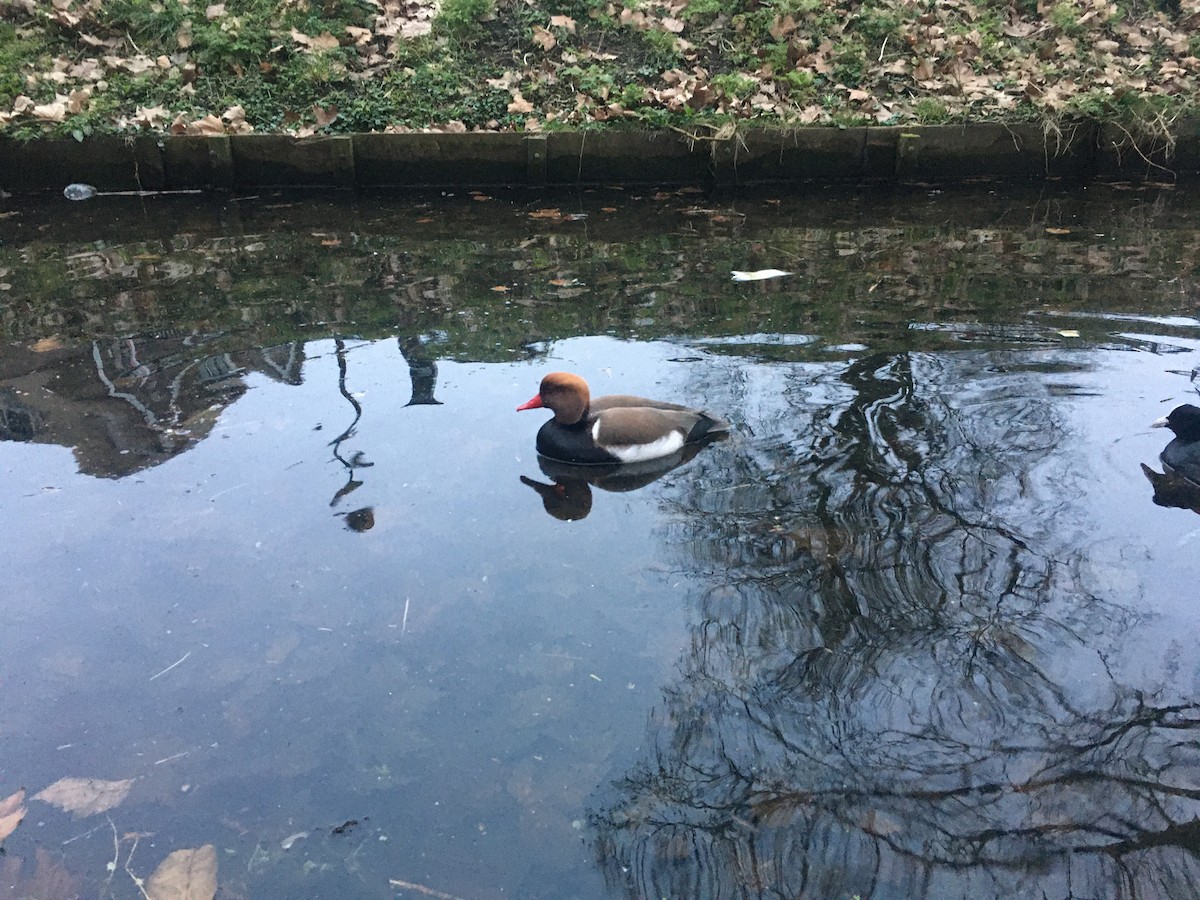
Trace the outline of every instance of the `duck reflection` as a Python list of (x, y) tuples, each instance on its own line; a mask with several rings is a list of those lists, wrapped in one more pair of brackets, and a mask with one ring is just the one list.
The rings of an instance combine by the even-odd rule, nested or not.
[(548, 484), (521, 475), (520, 481), (538, 493), (548, 514), (561, 521), (575, 521), (583, 519), (591, 512), (593, 501), (592, 487), (615, 493), (624, 493), (640, 489), (690, 461), (707, 446), (726, 437), (728, 433), (722, 432), (700, 442), (689, 444), (668, 456), (636, 463), (597, 465), (575, 465), (561, 462), (539, 455), (538, 462), (542, 473), (553, 482)]
[(1159, 506), (1187, 509), (1200, 513), (1200, 408), (1190, 404), (1184, 404), (1174, 409), (1166, 416), (1154, 421), (1152, 427), (1167, 427), (1175, 436), (1159, 455), (1163, 470), (1161, 474), (1143, 463), (1141, 468), (1154, 490), (1153, 502)]

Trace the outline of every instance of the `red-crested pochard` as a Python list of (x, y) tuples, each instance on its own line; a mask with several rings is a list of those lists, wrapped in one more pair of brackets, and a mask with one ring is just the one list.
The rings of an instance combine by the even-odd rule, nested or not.
[(556, 414), (538, 432), (536, 444), (538, 453), (551, 459), (574, 464), (604, 464), (641, 462), (671, 455), (689, 444), (705, 442), (727, 434), (729, 423), (710, 413), (675, 404), (626, 395), (611, 395), (592, 399), (585, 379), (571, 373), (555, 372), (542, 378), (538, 394), (516, 409), (548, 408)]

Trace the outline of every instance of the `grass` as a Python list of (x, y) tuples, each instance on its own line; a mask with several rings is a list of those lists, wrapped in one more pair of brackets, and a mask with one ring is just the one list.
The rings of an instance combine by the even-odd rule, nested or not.
[[(442, 0), (435, 16), (432, 0), (415, 0), (400, 9), (364, 0), (227, 0), (220, 8), (192, 0), (73, 0), (67, 5), (24, 1), (0, 5), (0, 132), (23, 137), (186, 128), (238, 105), (245, 110), (244, 129), (305, 133), (437, 128), (452, 123), (479, 129), (648, 126), (692, 129), (745, 120), (782, 126), (1037, 120), (1053, 126), (1081, 116), (1121, 124), (1132, 135), (1168, 136), (1175, 122), (1200, 108), (1200, 0), (1184, 0), (1180, 14), (1170, 14), (1147, 0), (1057, 0), (1042, 17), (1034, 0), (978, 0), (972, 5), (913, 4), (898, 0), (694, 0), (681, 7), (662, 0)], [(334, 121), (318, 123), (316, 111), (335, 108)]]

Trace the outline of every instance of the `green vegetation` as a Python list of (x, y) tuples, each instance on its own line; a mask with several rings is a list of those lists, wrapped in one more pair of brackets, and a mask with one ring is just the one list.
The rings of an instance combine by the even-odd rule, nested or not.
[(1200, 13), (1186, 3), (1174, 14), (1147, 3), (1118, 5), (1117, 0), (1057, 0), (1043, 17), (1032, 0), (912, 5), (899, 0), (692, 0), (684, 5), (658, 0), (415, 0), (402, 4), (355, 0), (71, 0), (8, 0), (0, 5), (0, 132), (21, 137), (150, 131), (181, 133), (280, 131), (296, 133), (437, 129), (540, 129), (594, 127), (674, 127), (697, 131), (753, 118), (757, 124), (812, 125), (934, 123), (950, 121), (1039, 121), (1054, 130), (1081, 116), (1122, 124), (1132, 136), (1169, 140), (1174, 122), (1200, 108)]

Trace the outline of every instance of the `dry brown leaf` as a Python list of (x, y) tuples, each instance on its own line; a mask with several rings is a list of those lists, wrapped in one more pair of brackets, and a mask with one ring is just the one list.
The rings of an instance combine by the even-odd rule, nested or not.
[(146, 882), (144, 891), (149, 900), (213, 900), (216, 894), (218, 861), (214, 845), (207, 844), (199, 848), (177, 850), (168, 855)]
[(49, 853), (43, 847), (38, 847), (35, 852), (36, 868), (29, 874), (24, 874), (26, 859), (13, 855), (6, 855), (0, 873), (5, 889), (4, 897), (39, 898), (63, 898), (80, 896), (79, 887), (74, 878), (63, 868), (54, 862)]
[(67, 114), (67, 103), (65, 98), (61, 97), (52, 103), (39, 105), (35, 105), (31, 111), (35, 117), (43, 120), (59, 122), (64, 120)]
[(789, 14), (781, 18), (777, 17), (770, 26), (768, 30), (772, 37), (778, 41), (796, 31), (797, 25), (792, 15)]
[(33, 799), (42, 801), (74, 814), (77, 819), (109, 810), (120, 804), (127, 796), (133, 784), (133, 779), (114, 781), (95, 779), (66, 777), (61, 779), (35, 795)]
[(326, 127), (338, 118), (339, 112), (339, 108), (337, 104), (331, 104), (326, 107), (322, 107), (318, 104), (313, 104), (312, 109), (316, 123), (316, 127), (321, 128)]
[(0, 843), (12, 834), (26, 815), (26, 808), (22, 806), (13, 812), (0, 817)]
[(550, 17), (550, 26), (564, 28), (569, 34), (576, 34), (576, 23), (574, 19), (565, 15), (556, 15)]
[[(46, 337), (35, 342), (28, 348), (37, 353), (47, 352), (61, 349), (65, 345), (58, 337)], [(23, 789), (20, 793), (23, 800), (24, 794)], [(4, 808), (0, 805), (0, 811)], [(4, 814), (8, 813), (5, 809)], [(13, 799), (10, 796), (9, 800)]]
[(13, 833), (26, 814), (26, 808), (23, 804), (26, 789), (22, 788), (0, 802), (0, 842)]
[(75, 114), (82, 113), (86, 107), (91, 95), (91, 90), (90, 88), (81, 90), (73, 90), (68, 97), (66, 105), (68, 113)]
[(206, 19), (211, 20), (222, 17), (225, 13), (225, 6), (224, 2), (219, 4), (213, 4), (208, 6), (205, 11)]
[(554, 48), (557, 44), (557, 40), (549, 30), (540, 26), (533, 26), (532, 41), (544, 50), (548, 51)]
[(507, 111), (512, 114), (526, 114), (532, 112), (534, 107), (531, 102), (524, 99), (520, 91), (514, 90), (512, 93), (513, 101), (507, 106)]
[(221, 120), (215, 116), (210, 114), (200, 119), (196, 120), (188, 124), (187, 129), (187, 133), (191, 134), (210, 135), (221, 135), (225, 133), (225, 127)]
[(0, 800), (0, 817), (5, 817), (22, 808), (26, 789), (22, 788), (3, 800)]
[(293, 40), (298, 44), (318, 51), (335, 49), (341, 45), (338, 39), (326, 30), (316, 37), (309, 36), (293, 28), (290, 33)]

